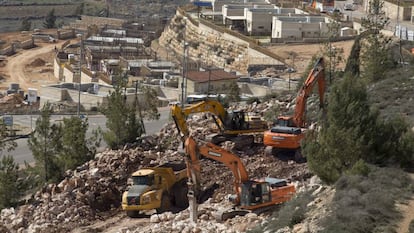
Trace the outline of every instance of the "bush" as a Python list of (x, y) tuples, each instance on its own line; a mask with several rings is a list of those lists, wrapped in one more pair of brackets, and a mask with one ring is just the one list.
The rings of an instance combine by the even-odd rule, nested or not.
[(302, 222), (305, 218), (306, 214), (308, 211), (308, 204), (315, 198), (311, 194), (313, 190), (307, 192), (301, 193), (291, 200), (283, 205), (279, 211), (274, 212), (271, 218), (272, 220), (255, 228), (250, 231), (250, 233), (271, 232), (275, 232), (280, 229), (287, 227), (292, 228), (296, 224)]
[(401, 217), (399, 213), (395, 208), (395, 203), (400, 200), (408, 198), (411, 196), (413, 189), (410, 178), (400, 170), (395, 169), (371, 167), (371, 171), (367, 176), (353, 175), (346, 175), (341, 177), (336, 184), (336, 192), (332, 204), (334, 207), (332, 215), (326, 218), (323, 224), (324, 232), (346, 232), (350, 233), (355, 232), (394, 232), (393, 223)]
[(413, 219), (410, 223), (409, 228), (409, 233), (414, 233), (414, 221)]

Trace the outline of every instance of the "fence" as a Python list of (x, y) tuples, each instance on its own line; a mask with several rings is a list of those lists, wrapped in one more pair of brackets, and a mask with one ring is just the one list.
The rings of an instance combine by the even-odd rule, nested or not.
[(414, 30), (410, 30), (406, 27), (398, 25), (395, 27), (394, 35), (402, 40), (410, 41), (414, 41)]

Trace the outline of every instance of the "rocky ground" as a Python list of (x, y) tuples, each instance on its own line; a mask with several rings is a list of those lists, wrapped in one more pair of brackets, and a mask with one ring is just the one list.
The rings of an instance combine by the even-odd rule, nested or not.
[[(157, 134), (144, 138), (141, 144), (127, 145), (123, 150), (107, 150), (96, 155), (96, 158), (72, 171), (67, 171), (65, 179), (58, 183), (45, 186), (28, 200), (27, 204), (15, 209), (5, 209), (1, 211), (0, 220), (0, 232), (97, 232), (90, 230), (95, 229), (106, 232), (244, 232), (248, 229), (264, 221), (270, 213), (265, 213), (258, 215), (252, 213), (242, 217), (238, 217), (222, 222), (217, 222), (213, 217), (215, 212), (220, 209), (231, 206), (226, 197), (232, 193), (232, 174), (225, 166), (210, 160), (202, 160), (202, 181), (203, 187), (210, 187), (216, 183), (218, 186), (211, 198), (199, 207), (199, 220), (195, 226), (190, 223), (188, 209), (178, 213), (167, 212), (159, 215), (150, 213), (134, 224), (119, 215), (123, 214), (120, 205), (122, 192), (126, 189), (127, 179), (132, 172), (144, 166), (151, 166), (160, 164), (170, 161), (183, 161), (183, 156), (177, 152), (180, 141), (174, 124), (170, 123)], [(299, 164), (292, 161), (283, 161), (275, 157), (265, 157), (263, 146), (259, 144), (240, 150), (235, 150), (232, 142), (227, 142), (222, 146), (240, 156), (246, 167), (251, 178), (258, 178), (268, 176), (288, 179), (296, 184), (298, 192), (308, 189), (310, 175), (306, 163)], [(195, 116), (189, 121), (192, 135), (199, 140), (203, 140), (205, 136), (213, 132), (206, 125), (213, 124), (202, 114)], [(249, 111), (265, 111), (270, 105), (260, 104), (253, 107)], [(125, 220), (114, 222), (114, 216)], [(110, 227), (111, 231), (104, 231)]]

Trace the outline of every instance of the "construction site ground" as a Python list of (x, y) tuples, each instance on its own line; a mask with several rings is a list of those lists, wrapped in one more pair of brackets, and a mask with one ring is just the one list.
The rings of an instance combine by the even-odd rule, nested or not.
[[(59, 47), (65, 41), (59, 41), (55, 44), (47, 43), (40, 43), (34, 48), (27, 50), (21, 50), (16, 54), (9, 57), (0, 65), (0, 90), (5, 90), (9, 87), (10, 83), (18, 83), (22, 89), (33, 88), (40, 89), (41, 85), (45, 84), (58, 83), (57, 79), (53, 74), (53, 63), (55, 47)], [(239, 153), (243, 160), (247, 164), (249, 173), (254, 177), (270, 176), (295, 178), (297, 182), (309, 175), (306, 164), (297, 164), (287, 161), (280, 161), (275, 158), (268, 158), (264, 157), (263, 148), (258, 146)], [(71, 225), (71, 232), (77, 233), (84, 232), (120, 232), (120, 229), (150, 229), (150, 217), (136, 218), (128, 218), (124, 212), (118, 207), (99, 214), (98, 218), (90, 222), (87, 226)], [(269, 50), (283, 57), (289, 62), (293, 62), (290, 58), (290, 52), (294, 51), (296, 54), (294, 61), (294, 66), (297, 71), (296, 75), (302, 75), (313, 56), (322, 52), (322, 45), (316, 44), (311, 45), (307, 44), (300, 45), (279, 45), (270, 47)], [(219, 182), (220, 187), (214, 195), (214, 200), (218, 200), (223, 199), (225, 194), (231, 193), (231, 174), (224, 168), (207, 161), (203, 174), (207, 174), (205, 178), (208, 185), (212, 185), (215, 182)], [(406, 233), (409, 224), (413, 217), (414, 209), (414, 202), (410, 201), (407, 205), (401, 205), (401, 210), (405, 212), (403, 220), (398, 226), (398, 233)], [(126, 177), (130, 174), (122, 174), (135, 169), (139, 165), (144, 165), (143, 161), (147, 160), (146, 166), (149, 160), (144, 156), (145, 154), (155, 156), (153, 152), (149, 152), (138, 151), (142, 155), (141, 162), (134, 166), (130, 167), (120, 175), (118, 170), (124, 168), (117, 163), (113, 162), (114, 170), (116, 174), (108, 172), (109, 177), (115, 176), (121, 176)], [(347, 58), (354, 41), (334, 42), (333, 47), (344, 49), (343, 58)], [(0, 39), (4, 41), (9, 41), (21, 38), (23, 40), (23, 35), (19, 32), (14, 33), (6, 33), (0, 34)], [(172, 124), (160, 134), (163, 135), (173, 134), (174, 128)], [(122, 152), (105, 152), (107, 156), (112, 157), (114, 153), (127, 153), (131, 152), (127, 150)], [(195, 125), (195, 132), (201, 132), (205, 125)], [(162, 144), (167, 142), (159, 142), (163, 137), (159, 137), (153, 146)], [(235, 221), (234, 225), (243, 225), (243, 218), (239, 222)], [(99, 164), (99, 162), (90, 163), (90, 170), (93, 170), (93, 164)], [(159, 163), (164, 159), (151, 158)], [(39, 206), (47, 209), (47, 201), (44, 205)], [(108, 169), (108, 165), (104, 165), (102, 169)], [(169, 148), (171, 149), (176, 148), (177, 144)], [(345, 65), (341, 63), (340, 68)], [(113, 178), (107, 178), (106, 179), (113, 180)], [(142, 232), (152, 232), (143, 230)], [(120, 184), (121, 187), (126, 184)], [(123, 161), (126, 159), (119, 159)]]
[[(40, 91), (41, 85), (58, 83), (58, 79), (53, 75), (53, 62), (55, 55), (55, 48), (57, 49), (66, 41), (59, 41), (56, 43), (40, 43), (36, 42), (36, 46), (34, 48), (23, 50), (19, 50), (16, 54), (6, 57), (8, 58), (0, 63), (0, 91), (8, 90), (10, 83), (18, 83), (21, 89), (25, 91), (29, 88), (35, 88)], [(12, 42), (18, 40), (22, 41), (30, 39), (30, 34), (23, 34), (19, 32), (14, 33), (0, 33), (0, 40), (4, 41), (8, 45)]]

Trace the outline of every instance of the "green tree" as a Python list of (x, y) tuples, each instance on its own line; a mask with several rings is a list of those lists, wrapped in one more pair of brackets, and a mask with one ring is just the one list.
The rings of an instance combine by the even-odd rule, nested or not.
[(392, 165), (411, 166), (413, 162), (414, 148), (414, 135), (402, 118), (397, 118), (386, 120), (381, 120), (378, 110), (373, 110), (369, 104), (366, 88), (361, 80), (351, 75), (347, 75), (343, 80), (333, 86), (328, 99), (327, 120), (322, 122), (322, 127), (319, 133), (315, 131), (309, 131), (304, 141), (302, 148), (303, 152), (307, 156), (310, 169), (316, 173), (320, 178), (329, 183), (334, 183), (344, 172), (355, 170), (365, 170), (355, 168), (355, 164), (361, 164), (361, 160), (368, 163), (384, 166), (392, 164)]
[(86, 134), (89, 126), (87, 119), (83, 120), (78, 117), (71, 117), (63, 119), (62, 134), (62, 146), (59, 159), (61, 165), (60, 166), (63, 171), (70, 169), (73, 169), (82, 164), (94, 158), (97, 148), (100, 144), (100, 140), (99, 133), (96, 131), (93, 132), (93, 136), (89, 138), (86, 138)]
[(232, 82), (231, 82), (228, 89), (228, 95), (227, 97), (230, 102), (239, 102), (240, 100), (240, 90), (239, 86), (238, 86), (236, 81)]
[(325, 63), (326, 71), (329, 75), (329, 81), (331, 82), (335, 75), (338, 66), (343, 60), (342, 61), (343, 53), (344, 53), (343, 48), (334, 46), (333, 41), (334, 41), (339, 37), (340, 31), (341, 26), (338, 20), (332, 20), (327, 24), (328, 30), (327, 34), (328, 40), (324, 44), (322, 53), (325, 58)]
[(137, 111), (136, 104), (128, 105), (126, 100), (126, 96), (123, 95), (122, 90), (126, 84), (123, 78), (119, 74), (116, 78), (116, 85), (114, 86), (114, 90), (109, 96), (107, 105), (103, 107), (102, 111), (107, 119), (106, 124), (108, 131), (103, 132), (103, 138), (108, 145), (110, 147), (114, 149), (119, 147), (127, 143), (131, 143), (136, 141), (143, 133), (143, 125), (140, 123), (142, 122), (137, 115)]
[(341, 175), (345, 171), (352, 168), (353, 165), (369, 151), (369, 147), (366, 143), (368, 140), (366, 133), (370, 128), (376, 128), (377, 115), (371, 113), (367, 98), (367, 94), (364, 86), (359, 81), (349, 77), (345, 77), (339, 84), (333, 86), (328, 99), (327, 116), (327, 120), (321, 124), (322, 128), (319, 133), (310, 131), (307, 135), (302, 149), (308, 160), (309, 167), (325, 181), (331, 183), (335, 182)]
[(57, 17), (55, 15), (55, 9), (53, 8), (47, 15), (44, 20), (43, 25), (44, 27), (49, 29), (50, 28), (56, 28), (56, 21)]
[(383, 6), (384, 2), (380, 0), (373, 0), (369, 2), (369, 10), (366, 17), (361, 19), (363, 28), (370, 32), (366, 37), (366, 38), (363, 42), (361, 49), (362, 53), (361, 59), (362, 65), (362, 76), (369, 81), (377, 81), (386, 77), (386, 70), (390, 69), (393, 65), (390, 46), (392, 41), (390, 37), (386, 36), (380, 32), (383, 29), (389, 24), (389, 18), (385, 16), (385, 12), (383, 10)]
[(143, 101), (141, 101), (145, 104), (141, 104), (138, 106), (142, 109), (136, 109), (142, 112), (141, 117), (143, 119), (154, 120), (158, 120), (160, 116), (160, 115), (157, 108), (157, 101), (153, 101), (157, 99), (157, 95), (156, 91), (152, 88), (151, 87), (143, 86), (142, 89), (143, 97)]
[(62, 127), (59, 125), (50, 123), (50, 117), (52, 113), (52, 108), (50, 104), (46, 103), (43, 107), (41, 111), (40, 117), (36, 121), (36, 125), (34, 133), (31, 136), (28, 141), (29, 147), (33, 154), (36, 164), (37, 171), (42, 178), (44, 182), (57, 181), (61, 176), (62, 172), (58, 164), (58, 156), (62, 149), (61, 139), (62, 133)]
[(14, 150), (17, 145), (13, 140), (9, 140), (9, 130), (7, 127), (4, 123), (2, 118), (0, 118), (0, 156), (2, 156), (6, 153), (11, 151)]
[(20, 30), (23, 31), (30, 31), (32, 26), (32, 22), (28, 19), (30, 18), (25, 17), (21, 22)]
[(18, 164), (15, 163), (13, 157), (9, 155), (1, 157), (0, 166), (0, 209), (10, 207), (15, 205), (18, 200), (19, 194), (20, 195), (18, 182), (19, 174), (18, 172), (19, 168)]
[(0, 119), (0, 155), (1, 159), (0, 164), (0, 209), (6, 208), (14, 205), (18, 197), (19, 192), (18, 187), (18, 165), (14, 162), (14, 158), (6, 153), (14, 150), (17, 145), (14, 141), (9, 139), (9, 130), (5, 124), (4, 125), (3, 119)]

